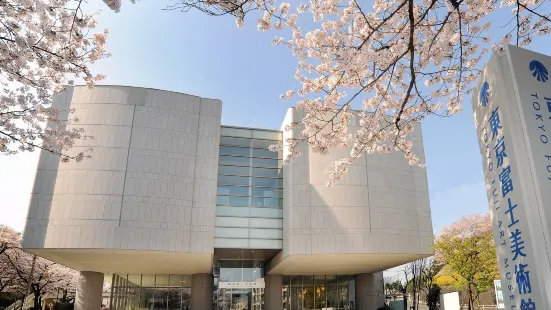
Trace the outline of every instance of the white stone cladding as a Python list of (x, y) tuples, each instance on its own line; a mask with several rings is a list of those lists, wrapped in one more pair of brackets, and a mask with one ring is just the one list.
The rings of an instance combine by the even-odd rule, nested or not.
[[(329, 177), (323, 173), (334, 160), (345, 158), (349, 155), (350, 149), (339, 149), (326, 156), (314, 153), (304, 143), (301, 147), (302, 156), (284, 165), (283, 171), (284, 212), (283, 217), (283, 250), (270, 264), (270, 273), (293, 274), (320, 273), (353, 273), (376, 272), (430, 255), (433, 239), (426, 170), (418, 166), (410, 166), (402, 153), (362, 156), (355, 161), (344, 178), (331, 188), (325, 187)], [(412, 136), (415, 153), (424, 161), (423, 147), (420, 126), (417, 126)], [(289, 108), (282, 127), (293, 122), (300, 122), (304, 112)], [(300, 128), (284, 132), (283, 142), (290, 137), (298, 138)], [(354, 132), (358, 128), (352, 125), (349, 132)]]
[(84, 128), (86, 134), (96, 138), (78, 141), (72, 152), (93, 148), (92, 157), (81, 162), (60, 163), (58, 158), (42, 152), (37, 170), (22, 247), (38, 251), (50, 249), (117, 249), (172, 252), (213, 253), (216, 184), (222, 101), (159, 90), (118, 86), (97, 86), (91, 90), (81, 87), (71, 87), (64, 93), (54, 98), (54, 106), (64, 109), (75, 109), (75, 115), (81, 120), (74, 126)]

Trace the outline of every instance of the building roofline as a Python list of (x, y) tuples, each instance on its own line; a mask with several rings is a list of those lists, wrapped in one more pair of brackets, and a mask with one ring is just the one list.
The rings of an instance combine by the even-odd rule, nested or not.
[(232, 128), (238, 129), (253, 130), (265, 131), (281, 133), (283, 132), (281, 130), (269, 129), (260, 128), (248, 127), (236, 126), (230, 125), (226, 125), (222, 124), (221, 127)]
[[(216, 100), (223, 101), (220, 99), (204, 97), (203, 97), (196, 95), (181, 92), (170, 90), (154, 88), (150, 87), (132, 86), (128, 85), (106, 84), (97, 84), (93, 86), (95, 87), (123, 87), (130, 88), (143, 89), (154, 90), (173, 93), (182, 95), (186, 95), (195, 97), (203, 99)], [(86, 85), (82, 84), (77, 84), (73, 85), (66, 85), (66, 87), (87, 87)]]

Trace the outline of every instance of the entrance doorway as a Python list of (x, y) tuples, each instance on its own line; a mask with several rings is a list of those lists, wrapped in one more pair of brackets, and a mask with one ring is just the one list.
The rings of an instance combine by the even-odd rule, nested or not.
[(218, 291), (218, 299), (217, 310), (262, 310), (263, 293), (263, 288), (219, 288)]

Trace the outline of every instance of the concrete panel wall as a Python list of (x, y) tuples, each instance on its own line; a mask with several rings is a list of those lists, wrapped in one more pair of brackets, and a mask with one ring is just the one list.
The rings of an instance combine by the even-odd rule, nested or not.
[[(431, 254), (432, 229), (426, 170), (417, 166), (410, 166), (402, 153), (362, 156), (354, 162), (347, 175), (332, 188), (327, 188), (325, 184), (329, 178), (324, 173), (331, 162), (349, 156), (349, 149), (339, 149), (328, 155), (315, 154), (304, 144), (301, 148), (302, 156), (284, 165), (284, 194), (283, 251), (281, 259), (294, 255), (339, 254), (409, 254)], [(420, 127), (416, 127), (412, 137), (415, 145), (415, 152), (424, 160), (423, 147)], [(302, 119), (303, 112), (290, 108), (282, 126)], [(298, 137), (300, 128), (289, 132), (284, 132), (284, 140), (290, 137)], [(356, 127), (351, 126), (350, 131), (355, 132)]]
[(221, 112), (221, 102), (178, 93), (142, 88), (111, 86), (99, 86), (90, 91), (78, 86), (55, 98), (53, 103), (62, 109), (73, 108), (80, 121), (76, 126), (84, 128), (87, 135), (93, 135), (94, 139), (79, 140), (73, 151), (93, 148), (92, 158), (79, 163), (59, 163), (59, 159), (45, 153), (41, 154), (32, 195), (23, 242), (23, 248), (96, 248), (152, 250), (213, 253), (215, 198)]

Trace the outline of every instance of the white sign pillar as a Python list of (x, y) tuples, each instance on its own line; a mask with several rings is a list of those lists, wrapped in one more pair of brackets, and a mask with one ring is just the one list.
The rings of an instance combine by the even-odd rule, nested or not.
[(513, 46), (508, 46), (502, 55), (494, 54), (483, 72), (481, 79), (472, 96), (472, 102), (477, 133), (480, 146), (495, 240), (505, 309), (524, 310), (551, 309), (551, 242), (550, 238), (551, 222), (551, 82), (549, 75), (551, 68), (551, 57), (539, 54)]

